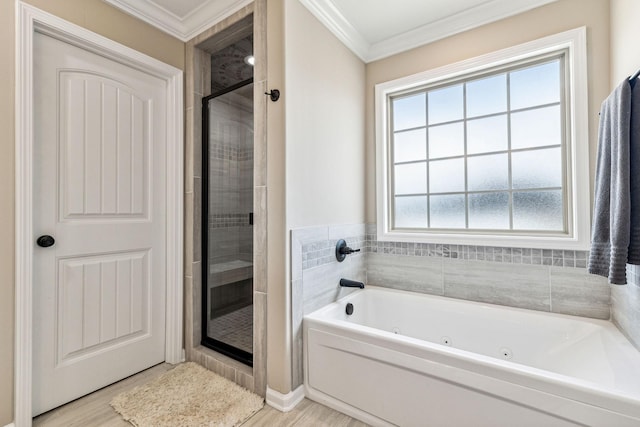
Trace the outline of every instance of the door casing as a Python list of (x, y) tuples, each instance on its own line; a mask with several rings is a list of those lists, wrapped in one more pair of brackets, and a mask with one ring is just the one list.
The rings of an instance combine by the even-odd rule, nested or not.
[(16, 114), (15, 145), (16, 182), (15, 187), (15, 282), (14, 423), (19, 427), (31, 425), (32, 365), (32, 337), (33, 288), (32, 275), (34, 242), (33, 225), (33, 186), (32, 182), (34, 141), (33, 136), (33, 63), (33, 33), (39, 32), (137, 69), (144, 71), (167, 82), (167, 130), (166, 199), (167, 203), (166, 248), (166, 271), (167, 285), (165, 362), (178, 363), (184, 360), (183, 341), (183, 210), (183, 72), (178, 69), (34, 7), (16, 0), (16, 75), (15, 110)]

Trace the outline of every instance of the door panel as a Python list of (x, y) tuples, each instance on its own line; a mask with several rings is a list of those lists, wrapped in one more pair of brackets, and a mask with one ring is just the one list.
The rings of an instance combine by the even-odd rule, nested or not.
[(60, 192), (63, 219), (93, 218), (97, 216), (142, 217), (148, 210), (148, 191), (149, 133), (144, 131), (149, 121), (150, 100), (146, 102), (128, 88), (102, 76), (74, 71), (62, 71), (60, 77), (61, 149), (60, 170), (65, 172), (61, 175)]
[(126, 341), (134, 340), (150, 332), (148, 315), (149, 311), (148, 252), (132, 252), (65, 259), (59, 261), (58, 296), (58, 325), (56, 345), (58, 349), (58, 363), (67, 363), (72, 360), (92, 353), (109, 351), (112, 347), (121, 345)]
[(166, 157), (166, 88), (163, 81), (140, 71), (36, 32), (34, 36), (34, 215), (33, 229), (36, 236), (47, 234), (54, 236), (56, 244), (45, 248), (34, 245), (34, 332), (33, 400), (34, 416), (161, 362), (165, 360), (166, 254), (165, 183)]

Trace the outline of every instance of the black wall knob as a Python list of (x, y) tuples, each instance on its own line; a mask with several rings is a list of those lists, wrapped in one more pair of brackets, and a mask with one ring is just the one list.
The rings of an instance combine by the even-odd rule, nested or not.
[(268, 92), (265, 92), (265, 95), (269, 95), (271, 101), (276, 102), (280, 97), (280, 92), (278, 89), (274, 89)]
[(52, 236), (48, 235), (43, 235), (39, 237), (38, 238), (36, 242), (38, 246), (43, 247), (49, 247), (55, 244), (55, 240)]

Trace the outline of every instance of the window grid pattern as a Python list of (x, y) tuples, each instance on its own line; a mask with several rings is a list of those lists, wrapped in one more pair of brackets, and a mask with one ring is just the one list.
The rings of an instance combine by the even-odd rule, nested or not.
[[(461, 229), (474, 230), (562, 232), (566, 230), (566, 220), (564, 148), (564, 118), (563, 69), (562, 56), (484, 75), (461, 79), (455, 82), (390, 97), (392, 143), (390, 152), (392, 161), (391, 181), (392, 207), (395, 228)], [(527, 84), (522, 75), (528, 73), (535, 78), (535, 70), (551, 71), (550, 86), (556, 86), (551, 100), (543, 95), (529, 102), (522, 94), (512, 94), (512, 76), (521, 74), (515, 85)], [(478, 93), (469, 95), (470, 86), (503, 79), (504, 93), (503, 106), (489, 107), (486, 112), (470, 111), (471, 100), (477, 104)], [(520, 220), (520, 224), (514, 223), (514, 209), (529, 198), (528, 203), (541, 197), (552, 205), (546, 214), (554, 217), (540, 225), (532, 224), (531, 220)], [(552, 138), (542, 141), (528, 141), (526, 119), (544, 119), (549, 117), (559, 123)], [(491, 132), (499, 133), (490, 126), (503, 121), (503, 145), (489, 140), (470, 148), (470, 130), (478, 127), (490, 136)], [(523, 160), (538, 159), (550, 158), (555, 167), (552, 179), (539, 179), (535, 170)], [(399, 154), (398, 141), (412, 134), (424, 138), (424, 148), (414, 149), (414, 155)], [(506, 182), (478, 183), (477, 175), (497, 173), (488, 169), (506, 167)], [(403, 203), (414, 204), (413, 218), (408, 224), (400, 220), (398, 210), (403, 210)], [(448, 92), (453, 99), (460, 92), (461, 114), (457, 117), (449, 111), (456, 102), (438, 95)], [(417, 108), (418, 114), (404, 107), (396, 108), (398, 101), (406, 103), (413, 98), (425, 103)], [(458, 206), (448, 206), (448, 212), (457, 215), (457, 219), (438, 213), (438, 201), (448, 202)], [(435, 147), (443, 143), (433, 136), (443, 129), (447, 147), (439, 152)], [(502, 214), (503, 224), (490, 217), (501, 204), (503, 208)], [(456, 128), (462, 131), (462, 145), (449, 131)], [(489, 210), (484, 221), (470, 221), (482, 217), (482, 209)], [(518, 168), (514, 171), (514, 156), (518, 159)], [(536, 126), (546, 127), (553, 126), (543, 122)], [(519, 181), (514, 182), (514, 173), (519, 173)], [(479, 208), (482, 199), (490, 201)], [(513, 125), (514, 117), (518, 120), (516, 130)], [(514, 144), (514, 129), (519, 141)], [(456, 182), (462, 174), (461, 184)], [(484, 167), (484, 172), (478, 173)]]

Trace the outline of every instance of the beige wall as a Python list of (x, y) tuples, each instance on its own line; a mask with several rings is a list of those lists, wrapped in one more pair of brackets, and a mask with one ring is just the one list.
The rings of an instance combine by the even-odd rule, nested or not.
[(640, 3), (636, 0), (611, 0), (611, 38), (610, 42), (611, 54), (611, 75), (610, 88), (613, 89), (624, 79), (636, 72), (640, 67), (640, 47), (638, 44), (638, 28), (640, 24)]
[(348, 49), (297, 0), (286, 1), (285, 22), (286, 85), (287, 109), (286, 117), (287, 153), (287, 223), (289, 229), (319, 225), (360, 223), (364, 222), (364, 199), (365, 177), (364, 114), (365, 64)]
[[(0, 414), (0, 427), (13, 421), (13, 391), (14, 271), (14, 93), (14, 0), (1, 0), (0, 5), (0, 59), (2, 63), (0, 70), (0, 151), (0, 269)], [(130, 16), (118, 11), (100, 0), (27, 0), (28, 3), (153, 57), (184, 70), (184, 43)]]
[[(375, 189), (374, 92), (375, 84), (470, 58), (546, 36), (582, 26), (587, 26), (588, 48), (590, 159), (592, 175), (594, 170), (597, 139), (598, 112), (601, 102), (609, 94), (609, 0), (560, 0), (551, 4), (432, 43), (367, 65), (366, 108), (367, 171), (366, 176), (366, 222), (376, 222)], [(634, 0), (628, 0), (627, 3), (635, 3)]]
[(268, 89), (279, 89), (282, 93), (280, 100), (274, 103), (267, 99), (267, 230), (267, 271), (268, 279), (267, 302), (267, 383), (270, 388), (282, 393), (288, 393), (290, 386), (290, 343), (288, 339), (288, 317), (290, 302), (286, 281), (287, 238), (286, 233), (285, 156), (285, 112), (287, 97), (284, 85), (285, 80), (284, 69), (284, 0), (267, 0), (267, 79)]
[[(270, 1), (268, 25), (269, 87), (282, 89), (282, 99), (276, 103), (268, 102), (268, 169), (269, 225), (268, 358), (268, 386), (285, 395), (291, 390), (291, 290), (289, 284), (289, 231), (294, 228), (327, 224), (360, 223), (364, 222), (364, 97), (365, 65), (340, 42), (296, 0)], [(281, 233), (279, 220), (285, 221), (285, 233)], [(273, 190), (284, 189), (286, 184), (286, 191), (274, 194)], [(284, 25), (278, 26), (278, 18), (284, 19)]]
[(137, 19), (120, 11), (100, 0), (23, 0), (30, 4), (80, 26), (174, 66), (184, 71), (185, 51), (185, 44), (179, 40)]
[(0, 163), (0, 241), (0, 427), (12, 422), (13, 416), (13, 375), (14, 287), (14, 214), (14, 103), (14, 18), (14, 1), (0, 1), (0, 95)]

